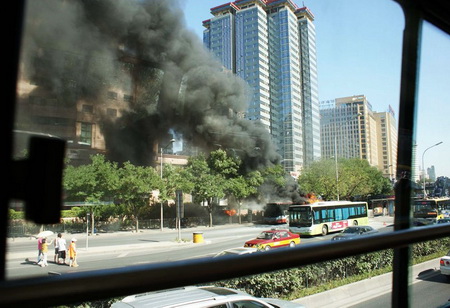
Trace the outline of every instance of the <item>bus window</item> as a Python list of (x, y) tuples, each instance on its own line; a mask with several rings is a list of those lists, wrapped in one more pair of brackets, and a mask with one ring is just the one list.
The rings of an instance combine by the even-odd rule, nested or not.
[(337, 208), (335, 210), (335, 219), (338, 220), (342, 220), (343, 218), (343, 209)]

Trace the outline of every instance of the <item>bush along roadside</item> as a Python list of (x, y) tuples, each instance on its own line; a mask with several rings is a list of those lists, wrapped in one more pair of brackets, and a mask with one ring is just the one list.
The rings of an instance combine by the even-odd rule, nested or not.
[[(368, 254), (353, 256), (285, 270), (256, 275), (215, 282), (214, 285), (228, 287), (241, 290), (258, 297), (272, 297), (291, 300), (318, 293), (340, 286), (386, 273), (392, 272), (393, 250), (384, 250)], [(426, 261), (437, 257), (447, 253), (450, 248), (450, 237), (442, 239), (418, 243), (412, 246), (412, 252), (413, 264)]]

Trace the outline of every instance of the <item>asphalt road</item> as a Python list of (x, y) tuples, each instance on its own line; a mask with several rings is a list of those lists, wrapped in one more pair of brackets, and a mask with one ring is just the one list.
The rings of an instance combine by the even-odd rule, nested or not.
[[(178, 231), (173, 229), (155, 230), (143, 230), (139, 233), (125, 232), (106, 233), (87, 237), (86, 234), (63, 234), (68, 241), (73, 237), (77, 238), (78, 256), (79, 267), (75, 268), (52, 263), (54, 254), (51, 248), (49, 252), (49, 267), (41, 268), (34, 263), (37, 258), (37, 241), (34, 237), (24, 238), (8, 239), (8, 247), (6, 273), (7, 279), (23, 278), (68, 273), (76, 271), (82, 271), (130, 266), (145, 263), (176, 261), (184, 259), (205, 257), (212, 256), (223, 250), (238, 247), (242, 247), (244, 242), (257, 236), (260, 232), (274, 226), (249, 224), (241, 225), (234, 224), (214, 227), (189, 228)], [(370, 224), (381, 231), (390, 231), (393, 217), (377, 217), (370, 220)], [(302, 245), (318, 241), (329, 241), (334, 234), (323, 236), (302, 238)], [(201, 234), (204, 243), (194, 243), (194, 233)], [(287, 227), (287, 225), (282, 225), (277, 228)]]

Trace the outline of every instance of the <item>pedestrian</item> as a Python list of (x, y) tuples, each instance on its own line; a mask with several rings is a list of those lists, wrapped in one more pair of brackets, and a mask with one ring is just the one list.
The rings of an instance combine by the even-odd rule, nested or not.
[[(63, 238), (61, 233), (58, 233), (58, 240), (58, 264), (66, 264), (65, 262), (66, 258), (67, 244), (66, 240)], [(62, 259), (62, 262), (60, 262), (60, 259)]]
[(58, 257), (59, 253), (58, 238), (58, 236), (54, 241), (54, 262), (55, 264), (59, 262), (59, 258)]
[(69, 251), (69, 266), (72, 267), (78, 267), (77, 260), (77, 254), (76, 243), (77, 239), (76, 238), (72, 238), (71, 243), (70, 242), (68, 253)]
[(38, 256), (36, 264), (39, 264), (41, 262), (42, 252), (42, 242), (43, 238), (41, 237), (39, 237), (38, 240)]
[(52, 243), (52, 241), (49, 242), (48, 243), (46, 238), (44, 238), (42, 239), (41, 248), (41, 259), (39, 263), (38, 264), (42, 267), (48, 266), (48, 260), (47, 262), (48, 256), (48, 248)]

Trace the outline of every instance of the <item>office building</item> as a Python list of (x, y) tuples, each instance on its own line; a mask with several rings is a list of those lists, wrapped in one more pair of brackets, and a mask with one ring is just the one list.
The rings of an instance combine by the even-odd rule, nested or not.
[(397, 155), (396, 151), (398, 140), (397, 124), (395, 118), (395, 114), (390, 106), (388, 112), (374, 112), (370, 103), (364, 95), (357, 95), (320, 102), (322, 158), (334, 159), (336, 154), (338, 158), (360, 158), (368, 161), (370, 165), (376, 167), (389, 179), (394, 180), (396, 175)]
[(396, 180), (397, 152), (398, 136), (397, 123), (393, 109), (389, 106), (389, 111), (385, 112), (374, 112), (374, 117), (376, 121), (378, 150), (378, 167), (380, 171), (382, 171), (384, 176), (392, 180)]
[(290, 0), (242, 0), (224, 4), (211, 9), (212, 18), (202, 22), (205, 28), (203, 36), (204, 44), (226, 68), (245, 80), (253, 91), (250, 103), (245, 116), (248, 120), (258, 121), (265, 126), (270, 133), (282, 158), (285, 169), (293, 174), (298, 174), (304, 166), (320, 157), (320, 127), (316, 61), (314, 15), (305, 7), (299, 8)]

